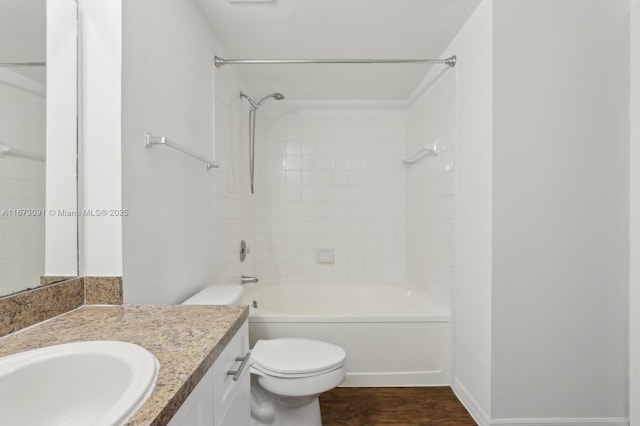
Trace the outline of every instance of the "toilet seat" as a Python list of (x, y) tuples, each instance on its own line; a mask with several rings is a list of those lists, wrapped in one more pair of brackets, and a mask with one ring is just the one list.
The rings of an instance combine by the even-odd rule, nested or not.
[(341, 368), (344, 364), (346, 353), (341, 347), (328, 343), (310, 339), (296, 338), (278, 338), (280, 339), (258, 340), (251, 352), (252, 367), (261, 372), (270, 376), (291, 378), (317, 376)]

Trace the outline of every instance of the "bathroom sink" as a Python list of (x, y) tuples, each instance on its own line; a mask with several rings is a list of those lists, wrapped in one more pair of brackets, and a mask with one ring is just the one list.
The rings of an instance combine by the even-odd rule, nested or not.
[(135, 344), (117, 341), (86, 341), (59, 345), (23, 352), (0, 358), (0, 425), (38, 426), (42, 425), (71, 426), (101, 426), (121, 424), (139, 408), (153, 391), (159, 367), (155, 356), (145, 349)]

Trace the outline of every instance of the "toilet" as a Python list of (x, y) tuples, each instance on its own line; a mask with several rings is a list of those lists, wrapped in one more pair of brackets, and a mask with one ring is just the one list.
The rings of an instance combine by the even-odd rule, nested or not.
[[(322, 393), (339, 385), (345, 378), (344, 366), (346, 354), (341, 347), (325, 342), (310, 339), (296, 338), (280, 338), (257, 341), (251, 352), (250, 364), (251, 382), (251, 417), (253, 426), (322, 426), (318, 396)], [(230, 284), (209, 286), (182, 303), (184, 304), (201, 305), (242, 304), (243, 289), (241, 285)]]

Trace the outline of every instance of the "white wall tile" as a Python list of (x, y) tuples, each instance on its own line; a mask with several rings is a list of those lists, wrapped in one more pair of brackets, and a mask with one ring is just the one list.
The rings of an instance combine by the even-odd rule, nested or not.
[[(388, 281), (404, 281), (406, 273), (407, 170), (399, 165), (406, 154), (406, 114), (395, 110), (381, 110), (374, 113), (367, 109), (342, 111), (318, 108), (311, 111), (298, 111), (294, 114), (260, 115), (260, 128), (271, 130), (263, 136), (262, 146), (266, 147), (267, 173), (269, 177), (265, 191), (266, 200), (274, 201), (283, 190), (287, 203), (285, 212), (272, 204), (268, 212), (263, 212), (268, 204), (256, 202), (256, 228), (261, 241), (257, 248), (260, 252), (279, 249), (279, 241), (271, 236), (278, 233), (273, 228), (275, 218), (286, 216), (286, 236), (288, 253), (283, 260), (275, 256), (258, 256), (258, 270), (267, 273), (270, 281), (297, 280), (302, 282), (364, 280), (375, 282)], [(319, 248), (334, 249), (335, 264), (317, 264), (316, 253)], [(269, 220), (260, 220), (264, 215)], [(279, 173), (286, 170), (284, 177)]]
[[(45, 208), (44, 188), (45, 174), (45, 163), (36, 161), (12, 157), (0, 159), (0, 211), (7, 209), (0, 217), (0, 294), (5, 294), (37, 285), (44, 274), (44, 253), (45, 247), (44, 216), (32, 217), (24, 217), (13, 216), (12, 209), (27, 209), (36, 210)], [(44, 154), (45, 126), (45, 98), (24, 92), (19, 86), (12, 86), (13, 79), (6, 82), (2, 80), (0, 86), (0, 140), (15, 149)], [(6, 70), (4, 76), (10, 77), (14, 73)]]
[(409, 108), (407, 124), (407, 152), (411, 154), (423, 146), (436, 146), (440, 155), (433, 157), (427, 157), (408, 167), (408, 173), (406, 189), (407, 205), (407, 226), (410, 231), (406, 234), (407, 260), (407, 272), (409, 280), (428, 292), (434, 297), (449, 303), (453, 282), (454, 233), (455, 219), (454, 203), (455, 195), (455, 82), (453, 73), (448, 73), (437, 80), (432, 87), (413, 103)]

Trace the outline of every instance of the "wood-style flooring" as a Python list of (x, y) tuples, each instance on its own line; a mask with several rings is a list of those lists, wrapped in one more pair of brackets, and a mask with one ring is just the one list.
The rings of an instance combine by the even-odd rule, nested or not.
[(321, 394), (320, 398), (323, 426), (476, 426), (475, 422), (457, 398), (449, 387), (425, 387), (379, 388), (340, 387)]

